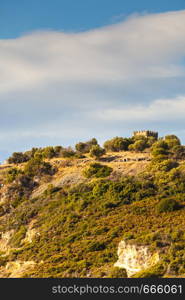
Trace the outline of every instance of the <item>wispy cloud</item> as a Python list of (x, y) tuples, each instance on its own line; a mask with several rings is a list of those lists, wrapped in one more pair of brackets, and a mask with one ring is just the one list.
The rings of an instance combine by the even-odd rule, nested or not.
[[(16, 39), (0, 40), (0, 101), (1, 109), (0, 130), (3, 136), (2, 143), (7, 147), (11, 146), (12, 136), (18, 134), (16, 147), (24, 147), (28, 144), (34, 143), (34, 137), (42, 143), (59, 142), (62, 137), (64, 141), (74, 141), (74, 133), (80, 139), (92, 135), (106, 136), (111, 132), (121, 133), (123, 127), (130, 129), (140, 125), (141, 120), (147, 127), (154, 122), (158, 122), (159, 130), (165, 120), (168, 129), (181, 130), (184, 125), (183, 112), (185, 108), (185, 66), (183, 62), (185, 55), (185, 11), (156, 14), (133, 15), (120, 23), (81, 33), (49, 32), (34, 32)], [(173, 120), (173, 129), (170, 121)], [(62, 135), (61, 132), (67, 133)]]
[(90, 115), (93, 117), (93, 115), (95, 119), (99, 119), (108, 121), (121, 122), (119, 121), (126, 122), (132, 122), (134, 119), (134, 122), (140, 121), (149, 123), (154, 121), (155, 122), (169, 122), (174, 121), (180, 122), (184, 121), (185, 103), (185, 96), (181, 97), (179, 96), (173, 99), (159, 99), (155, 100), (147, 105), (138, 105), (126, 107), (112, 108), (106, 109), (102, 111), (96, 111)]

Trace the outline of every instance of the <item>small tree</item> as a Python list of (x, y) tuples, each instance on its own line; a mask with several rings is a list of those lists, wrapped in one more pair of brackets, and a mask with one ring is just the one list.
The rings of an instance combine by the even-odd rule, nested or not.
[(86, 142), (80, 142), (75, 145), (75, 149), (79, 152), (82, 153), (89, 153), (92, 147), (92, 146), (97, 145), (98, 145), (98, 143), (96, 139), (94, 138), (92, 138), (92, 139)]
[(111, 151), (115, 152), (124, 151), (128, 150), (128, 147), (131, 142), (131, 139), (120, 137), (116, 137), (110, 140), (107, 140), (104, 144), (104, 149), (105, 147), (106, 151)]
[(29, 160), (29, 158), (25, 153), (19, 152), (14, 152), (10, 158), (8, 159), (8, 163), (14, 163), (16, 164), (25, 162)]
[(54, 149), (55, 153), (55, 157), (59, 157), (61, 152), (63, 149), (63, 147), (61, 146), (55, 146)]
[(99, 178), (101, 178), (106, 177), (110, 175), (113, 169), (110, 167), (106, 165), (104, 165), (97, 163), (91, 163), (93, 164), (89, 164), (91, 165), (83, 171), (83, 175), (88, 178), (94, 177)]
[(179, 209), (180, 208), (180, 204), (174, 199), (165, 199), (161, 200), (157, 205), (156, 208), (158, 213), (167, 212), (171, 212)]
[(185, 146), (177, 145), (172, 148), (173, 158), (178, 159), (184, 159), (185, 157)]
[(81, 153), (87, 153), (88, 152), (88, 148), (86, 143), (80, 142), (76, 144), (75, 147), (76, 150)]
[(106, 152), (104, 148), (102, 148), (98, 145), (94, 145), (94, 147), (93, 145), (90, 151), (90, 156), (96, 159), (98, 159), (106, 153), (104, 152)]
[(181, 144), (180, 140), (177, 136), (173, 135), (169, 135), (165, 136), (165, 141), (168, 145), (168, 146), (170, 149), (176, 146), (180, 146)]
[(61, 157), (65, 158), (69, 158), (74, 157), (76, 153), (75, 152), (71, 147), (66, 148), (62, 149), (60, 153)]
[(33, 147), (32, 149), (25, 152), (24, 154), (28, 156), (29, 159), (33, 158), (36, 152), (39, 151), (39, 148), (37, 148)]
[(49, 147), (45, 147), (42, 152), (43, 156), (43, 158), (47, 158), (50, 159), (54, 157), (55, 157), (55, 151), (53, 147), (51, 146), (47, 146)]
[(55, 171), (55, 170), (50, 163), (46, 162), (44, 162), (42, 158), (38, 156), (29, 160), (25, 166), (24, 171), (25, 175), (32, 177), (37, 176), (39, 176), (43, 174), (49, 175), (53, 175)]
[(129, 150), (139, 152), (144, 150), (148, 147), (147, 142), (146, 140), (142, 139), (138, 140), (137, 139), (135, 143), (130, 145), (129, 148)]
[(161, 140), (157, 141), (157, 142), (153, 144), (151, 152), (153, 159), (159, 159), (157, 158), (163, 159), (167, 159), (167, 158), (169, 154), (169, 149), (168, 145), (165, 141)]

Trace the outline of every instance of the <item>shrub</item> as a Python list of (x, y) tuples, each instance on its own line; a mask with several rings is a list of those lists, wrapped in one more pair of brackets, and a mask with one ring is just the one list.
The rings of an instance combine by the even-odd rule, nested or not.
[(185, 146), (177, 145), (172, 148), (173, 158), (178, 159), (184, 159), (185, 157)]
[(13, 236), (10, 241), (10, 244), (14, 247), (20, 247), (21, 242), (24, 237), (25, 237), (26, 233), (26, 227), (23, 225), (21, 225), (19, 229)]
[(168, 146), (170, 149), (176, 146), (182, 145), (181, 144), (181, 143), (178, 137), (174, 135), (169, 135), (165, 136), (165, 141), (168, 145)]
[(174, 160), (170, 159), (166, 159), (161, 161), (162, 160), (157, 161), (153, 160), (151, 164), (151, 168), (153, 172), (160, 171), (160, 172), (165, 171), (163, 172), (168, 172), (173, 169), (178, 167), (179, 164)]
[(13, 163), (17, 164), (25, 162), (29, 160), (29, 158), (25, 153), (19, 152), (14, 152), (11, 157), (8, 158), (8, 163), (12, 164)]
[(157, 205), (156, 208), (158, 213), (167, 212), (171, 212), (179, 209), (180, 208), (180, 204), (174, 199), (165, 199), (161, 200)]
[(52, 175), (55, 173), (55, 169), (53, 168), (52, 167), (50, 163), (46, 162), (44, 162), (41, 158), (37, 157), (35, 158), (33, 158), (29, 161), (27, 163), (24, 169), (25, 175), (32, 176), (30, 177), (39, 176), (43, 174)]
[(11, 206), (14, 208), (18, 207), (22, 202), (26, 201), (27, 200), (23, 197), (19, 196), (16, 197), (11, 200)]
[(80, 142), (75, 145), (75, 148), (78, 152), (83, 153), (87, 153), (91, 150), (92, 146), (98, 145), (98, 143), (96, 139), (94, 138), (92, 138), (92, 139), (86, 142)]
[(168, 145), (165, 141), (161, 140), (160, 140), (156, 142), (155, 142), (152, 147), (151, 152), (153, 158), (157, 158), (159, 157), (163, 159), (168, 157), (167, 156), (169, 155), (169, 149)]
[(161, 277), (165, 274), (166, 270), (166, 267), (164, 263), (159, 263), (154, 266), (144, 270), (137, 273), (132, 276), (134, 278), (157, 278)]
[(104, 148), (108, 151), (118, 152), (120, 151), (124, 151), (128, 150), (128, 147), (131, 142), (131, 139), (119, 137), (116, 137), (110, 140), (107, 140), (104, 144)]
[(102, 177), (106, 177), (110, 175), (112, 171), (112, 168), (105, 165), (104, 165), (97, 163), (92, 163), (86, 170), (85, 168), (84, 175), (84, 176), (88, 178), (92, 177), (96, 177), (98, 178)]
[(125, 269), (122, 269), (117, 267), (113, 267), (111, 271), (109, 273), (109, 278), (127, 278), (127, 273)]
[(76, 153), (71, 147), (67, 147), (69, 148), (62, 149), (60, 153), (60, 156), (64, 158), (67, 158), (74, 157)]
[(94, 159), (98, 159), (105, 154), (105, 149), (101, 148), (99, 145), (96, 145), (92, 146), (92, 147), (90, 151), (90, 156), (96, 158)]
[(100, 251), (105, 249), (106, 247), (106, 246), (105, 242), (101, 242), (97, 241), (95, 242), (93, 242), (89, 245), (88, 250), (89, 252)]
[(29, 159), (33, 158), (36, 152), (39, 151), (39, 148), (32, 148), (32, 149), (25, 152), (24, 154), (28, 156)]
[(86, 157), (86, 156), (79, 152), (80, 153), (76, 153), (75, 156), (75, 158), (80, 159), (82, 159)]
[(167, 150), (162, 147), (156, 147), (152, 149), (152, 153), (151, 151), (153, 157), (157, 157), (160, 156), (166, 158), (166, 157), (169, 153)]
[(135, 140), (137, 141), (133, 144), (129, 145), (129, 150), (138, 152), (141, 151), (145, 150), (148, 146), (147, 141), (148, 140), (142, 139), (138, 140)]
[(94, 184), (92, 192), (93, 194), (93, 196), (98, 197), (99, 197), (105, 194), (109, 188), (110, 184), (109, 182), (101, 180), (98, 181)]
[(43, 158), (47, 158), (50, 159), (54, 157), (55, 157), (56, 153), (55, 155), (55, 151), (53, 147), (51, 146), (47, 146), (49, 147), (44, 148), (42, 151)]
[(11, 183), (16, 179), (19, 174), (22, 174), (22, 171), (16, 168), (12, 168), (7, 172), (6, 176), (6, 180), (5, 178), (6, 183)]
[(81, 153), (87, 153), (88, 152), (87, 145), (87, 144), (83, 142), (80, 142), (76, 144), (75, 147), (76, 150)]
[(55, 157), (56, 157), (60, 156), (60, 152), (64, 149), (63, 148), (62, 146), (55, 146), (54, 149), (55, 153)]
[(129, 150), (132, 151), (138, 152), (143, 151), (148, 148), (149, 148), (156, 142), (156, 138), (151, 136), (147, 137), (141, 135), (137, 135), (132, 138), (132, 144), (129, 145)]
[(55, 157), (59, 157), (60, 156), (60, 152), (61, 152), (63, 148), (62, 146), (58, 146), (52, 147), (54, 146), (47, 146), (49, 147), (39, 148), (33, 148), (30, 150), (25, 152), (24, 154), (28, 156), (30, 158), (28, 159), (34, 158), (40, 156), (38, 157), (50, 159)]
[(44, 195), (49, 196), (53, 196), (51, 195), (61, 190), (61, 188), (57, 187), (52, 184), (49, 184), (46, 190), (44, 191)]

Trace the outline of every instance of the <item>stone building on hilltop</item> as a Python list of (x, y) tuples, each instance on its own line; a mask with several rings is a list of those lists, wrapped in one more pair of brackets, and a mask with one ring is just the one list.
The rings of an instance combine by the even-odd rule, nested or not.
[(133, 132), (133, 136), (140, 136), (141, 135), (146, 137), (150, 137), (150, 136), (155, 138), (158, 139), (158, 132), (156, 132), (148, 130), (145, 130), (141, 131), (135, 131)]

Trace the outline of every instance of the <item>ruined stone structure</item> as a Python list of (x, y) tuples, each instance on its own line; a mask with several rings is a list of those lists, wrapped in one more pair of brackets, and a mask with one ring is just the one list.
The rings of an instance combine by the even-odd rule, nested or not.
[(141, 135), (146, 137), (150, 137), (150, 136), (155, 138), (158, 139), (158, 132), (151, 131), (147, 130), (142, 130), (144, 131), (135, 131), (133, 132), (133, 136), (137, 136)]

